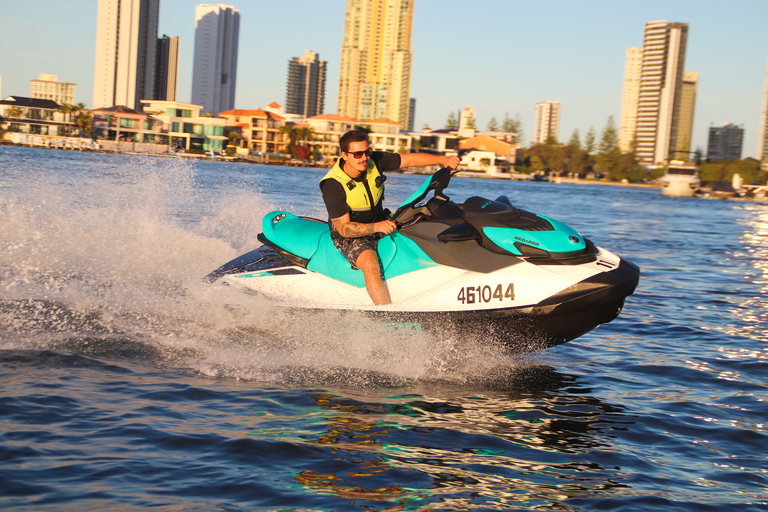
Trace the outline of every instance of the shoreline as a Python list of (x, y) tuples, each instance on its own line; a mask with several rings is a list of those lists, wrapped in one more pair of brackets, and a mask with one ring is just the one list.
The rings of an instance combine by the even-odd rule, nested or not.
[[(199, 154), (168, 152), (164, 153), (118, 151), (95, 149), (71, 149), (55, 147), (37, 146), (16, 143), (6, 140), (0, 140), (0, 146), (43, 149), (47, 150), (80, 152), (165, 158), (173, 158), (194, 159), (205, 161), (227, 162), (254, 165), (269, 165), (304, 168), (308, 169), (327, 168), (326, 164), (312, 164), (307, 162), (291, 161), (258, 161), (254, 159), (245, 158), (241, 155), (228, 157), (210, 157), (204, 154)], [(634, 183), (603, 180), (591, 180), (576, 178), (561, 177), (559, 181), (526, 179), (517, 179), (510, 176), (496, 174), (492, 175), (474, 171), (459, 171), (455, 177), (465, 178), (494, 179), (512, 181), (550, 183), (554, 185), (564, 184), (612, 186), (656, 189), (660, 189), (660, 183)], [(768, 197), (722, 196), (709, 196), (710, 190), (705, 187), (700, 189), (698, 194), (694, 194), (693, 198), (741, 200), (763, 202), (768, 202)], [(428, 175), (433, 173), (435, 169), (429, 168), (406, 168), (391, 173)]]

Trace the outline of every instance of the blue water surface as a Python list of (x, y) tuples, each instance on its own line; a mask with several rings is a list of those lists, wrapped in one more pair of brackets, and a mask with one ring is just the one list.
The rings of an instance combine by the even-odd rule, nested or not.
[[(366, 510), (552, 510), (565, 511), (768, 510), (768, 376), (768, 202), (664, 198), (657, 189), (598, 185), (531, 183), (455, 177), (446, 192), (454, 199), (506, 194), (515, 205), (567, 223), (585, 237), (641, 266), (641, 283), (617, 320), (558, 348), (517, 356), (477, 339), (372, 329), (355, 316), (343, 320), (285, 313), (258, 299), (204, 285), (200, 278), (232, 257), (256, 247), (261, 216), (274, 208), (324, 218), (317, 182), (324, 170), (8, 147), (0, 147), (0, 428), (0, 507), (4, 510), (198, 510), (343, 511)], [(397, 207), (425, 177), (391, 173), (387, 182), (386, 206)]]

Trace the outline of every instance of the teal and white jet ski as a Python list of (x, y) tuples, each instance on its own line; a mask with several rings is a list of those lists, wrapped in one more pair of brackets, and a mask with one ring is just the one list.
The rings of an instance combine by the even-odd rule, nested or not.
[(563, 223), (514, 207), (504, 195), (493, 200), (475, 196), (457, 204), (444, 194), (453, 173), (445, 167), (428, 178), (392, 215), (399, 229), (379, 240), (378, 250), (385, 280), (393, 302), (384, 306), (373, 305), (365, 287), (362, 271), (354, 270), (332, 243), (327, 221), (274, 210), (262, 219), (261, 247), (236, 258), (205, 277), (208, 282), (232, 285), (293, 310), (322, 310), (357, 311), (379, 322), (412, 330), (432, 330), (489, 339), (508, 345), (513, 351), (536, 350), (562, 344), (618, 317), (626, 298), (634, 292), (639, 280), (639, 267), (594, 244)]

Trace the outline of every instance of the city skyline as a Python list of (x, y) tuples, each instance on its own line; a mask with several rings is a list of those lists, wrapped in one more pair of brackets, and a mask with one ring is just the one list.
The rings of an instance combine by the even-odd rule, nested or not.
[[(768, 1), (736, 0), (724, 13), (714, 1), (681, 0), (673, 3), (651, 0), (635, 6), (600, 0), (577, 4), (552, 0), (532, 5), (524, 3), (480, 0), (476, 16), (456, 13), (434, 0), (415, 1), (412, 44), (414, 56), (411, 96), (417, 99), (415, 127), (442, 128), (450, 112), (472, 104), (475, 108), (477, 129), (484, 129), (492, 117), (521, 114), (526, 144), (533, 136), (534, 104), (548, 97), (559, 99), (563, 108), (559, 136), (566, 141), (577, 128), (582, 138), (592, 126), (599, 135), (611, 115), (619, 125), (625, 52), (641, 41), (645, 23), (656, 18), (685, 22), (690, 25), (686, 69), (700, 72), (692, 147), (706, 149), (708, 126), (731, 122), (745, 127), (744, 156), (755, 156), (768, 52), (768, 36), (762, 28), (768, 16)], [(328, 61), (326, 112), (335, 112), (345, 1), (319, 2), (301, 1), (284, 5), (234, 4), (248, 21), (242, 32), (236, 108), (257, 108), (285, 98), (285, 61), (311, 47)], [(58, 74), (60, 80), (77, 84), (77, 100), (91, 106), (96, 16), (95, 1), (72, 0), (64, 10), (60, 2), (41, 0), (35, 13), (13, 3), (3, 7), (7, 28), (0, 36), (0, 43), (13, 50), (0, 55), (3, 97), (27, 94), (30, 80), (42, 73)], [(195, 1), (161, 0), (159, 32), (181, 37), (178, 100), (190, 101)], [(544, 31), (523, 20), (540, 17), (547, 11), (548, 29)], [(723, 28), (737, 24), (741, 29), (723, 38)]]

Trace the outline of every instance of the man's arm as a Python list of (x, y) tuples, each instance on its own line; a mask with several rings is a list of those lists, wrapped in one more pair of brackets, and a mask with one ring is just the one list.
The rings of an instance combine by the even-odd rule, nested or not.
[(401, 168), (414, 167), (423, 167), (433, 165), (440, 165), (454, 169), (458, 166), (460, 161), (457, 156), (447, 156), (435, 155), (427, 153), (405, 153), (400, 154), (401, 164)]
[(379, 232), (386, 234), (393, 232), (396, 228), (395, 222), (389, 220), (385, 220), (373, 223), (367, 223), (351, 222), (349, 212), (341, 217), (331, 219), (332, 224), (336, 232), (344, 237), (355, 238), (366, 236)]

